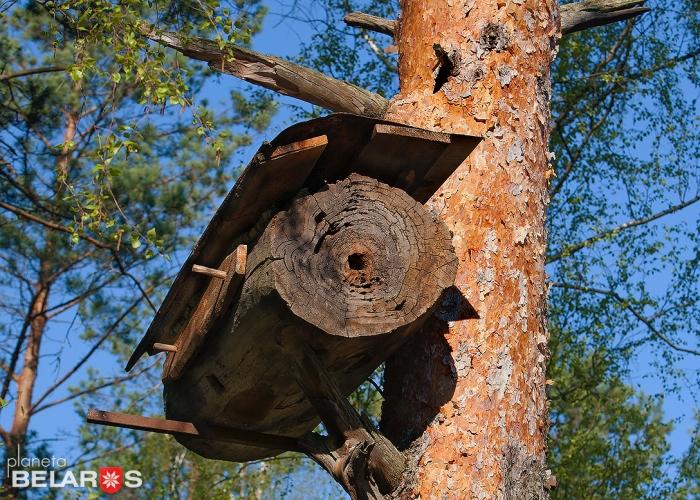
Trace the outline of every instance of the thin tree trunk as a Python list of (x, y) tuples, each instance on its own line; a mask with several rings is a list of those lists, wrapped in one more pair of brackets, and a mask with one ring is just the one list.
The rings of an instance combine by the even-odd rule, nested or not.
[[(40, 279), (37, 285), (36, 298), (30, 307), (29, 315), (32, 319), (30, 323), (27, 345), (24, 354), (24, 362), (22, 370), (17, 378), (15, 408), (11, 427), (8, 433), (6, 458), (12, 457), (17, 458), (17, 449), (25, 445), (26, 436), (31, 416), (32, 398), (34, 388), (37, 377), (41, 342), (46, 327), (46, 317), (44, 313), (47, 307), (49, 295), (49, 286), (43, 279), (47, 267), (44, 260), (41, 265)], [(5, 489), (13, 499), (17, 495), (17, 491), (11, 488), (9, 475), (4, 474)]]
[(394, 442), (407, 449), (411, 465), (400, 496), (411, 498), (546, 498), (545, 446), (547, 431), (545, 376), (547, 333), (545, 323), (546, 290), (544, 269), (547, 184), (551, 172), (547, 154), (551, 66), (560, 25), (554, 0), (511, 2), (480, 0), (447, 3), (428, 0), (401, 0), (402, 14), (398, 31), (400, 94), (390, 102), (387, 118), (434, 130), (484, 136), (484, 141), (429, 202), (454, 234), (453, 242), (460, 261), (456, 283), (459, 292), (446, 294), (436, 319), (410, 345), (387, 362), (382, 429)]
[(49, 286), (41, 280), (37, 286), (37, 298), (32, 306), (31, 312), (32, 320), (30, 326), (30, 332), (27, 345), (24, 354), (23, 368), (18, 377), (16, 391), (17, 393), (15, 411), (10, 432), (16, 445), (23, 442), (29, 423), (33, 392), (38, 370), (39, 356), (41, 343), (46, 324), (46, 317), (44, 313), (48, 302), (49, 292)]

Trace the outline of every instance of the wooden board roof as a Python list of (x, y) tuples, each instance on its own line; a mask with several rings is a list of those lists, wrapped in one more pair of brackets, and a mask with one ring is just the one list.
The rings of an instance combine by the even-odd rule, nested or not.
[(250, 229), (272, 208), (278, 210), (303, 187), (313, 192), (326, 183), (341, 180), (353, 172), (372, 177), (392, 186), (401, 188), (420, 202), (425, 202), (463, 161), (480, 141), (479, 137), (434, 132), (352, 114), (339, 113), (295, 124), (286, 129), (270, 142), (262, 145), (224, 200), (185, 262), (143, 338), (129, 360), (125, 370), (130, 370), (144, 353), (154, 354), (154, 343), (175, 344), (186, 329), (190, 318), (205, 294), (211, 280), (191, 270), (194, 264), (217, 269), (238, 244), (253, 244), (257, 234), (249, 234)]

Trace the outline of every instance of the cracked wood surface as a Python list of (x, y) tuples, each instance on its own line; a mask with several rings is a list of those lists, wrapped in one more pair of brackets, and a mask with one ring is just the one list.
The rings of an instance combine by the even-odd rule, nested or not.
[(352, 84), (328, 76), (320, 72), (277, 57), (266, 55), (247, 48), (236, 46), (232, 47), (232, 58), (228, 59), (214, 42), (203, 38), (191, 37), (184, 38), (173, 32), (165, 32), (146, 27), (143, 30), (144, 36), (161, 44), (174, 49), (191, 58), (207, 62), (212, 69), (235, 76), (249, 82), (286, 95), (300, 99), (333, 111), (354, 113), (366, 116), (381, 117), (386, 109), (387, 100), (382, 96)]

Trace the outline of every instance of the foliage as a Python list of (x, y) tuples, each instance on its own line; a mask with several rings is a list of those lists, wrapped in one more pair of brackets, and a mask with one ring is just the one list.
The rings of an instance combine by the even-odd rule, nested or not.
[[(158, 363), (149, 364), (126, 376), (120, 370), (172, 276), (182, 251), (188, 249), (236, 174), (237, 152), (252, 141), (252, 135), (266, 128), (276, 107), (268, 98), (250, 102), (234, 91), (222, 104), (205, 98), (212, 74), (207, 68), (138, 41), (129, 42), (128, 30), (120, 30), (137, 10), (144, 18), (164, 23), (199, 22), (198, 30), (210, 29), (196, 8), (191, 13), (181, 5), (131, 2), (118, 12), (99, 2), (29, 3), (13, 5), (0, 19), (0, 241), (0, 364), (2, 371), (3, 424), (0, 429), (8, 454), (20, 443), (29, 454), (50, 453), (32, 430), (31, 420), (40, 414), (61, 415), (60, 407), (72, 401), (88, 402), (82, 398), (112, 388), (131, 398), (143, 397), (150, 372), (158, 370)], [(238, 43), (243, 43), (257, 30), (264, 11), (257, 3), (239, 3)], [(175, 454), (174, 443), (145, 440), (136, 448), (158, 464), (157, 450)], [(248, 487), (229, 469), (219, 467), (220, 474), (229, 474), (221, 490)], [(33, 394), (30, 408), (18, 407), (19, 390)], [(77, 28), (108, 29), (107, 18), (113, 36)], [(37, 364), (27, 361), (27, 353), (38, 352)], [(119, 448), (120, 435), (111, 435), (117, 441), (103, 447)], [(202, 482), (187, 487), (200, 488), (209, 472), (201, 471)]]

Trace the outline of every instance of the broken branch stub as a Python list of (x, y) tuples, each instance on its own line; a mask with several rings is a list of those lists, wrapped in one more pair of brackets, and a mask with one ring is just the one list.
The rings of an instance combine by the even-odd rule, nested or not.
[[(346, 179), (324, 186), (312, 195), (303, 191), (271, 219), (258, 241), (249, 248), (247, 271), (239, 301), (227, 318), (209, 332), (206, 343), (178, 379), (165, 382), (166, 417), (173, 419), (211, 424), (298, 438), (312, 431), (321, 419), (317, 410), (292, 374), (298, 346), (310, 347), (342, 396), (347, 396), (413, 332), (419, 328), (445, 289), (453, 285), (457, 264), (448, 229), (405, 192), (364, 176), (353, 174)], [(241, 461), (277, 455), (279, 450), (179, 436), (178, 441), (205, 457)]]

